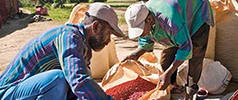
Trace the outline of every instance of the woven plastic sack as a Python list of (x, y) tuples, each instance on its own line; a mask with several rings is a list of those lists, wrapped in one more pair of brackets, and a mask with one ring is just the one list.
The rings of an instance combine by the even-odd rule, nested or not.
[[(216, 22), (213, 23), (215, 23), (213, 27), (211, 26), (210, 25), (209, 36), (207, 46), (206, 53), (205, 54), (205, 58), (213, 59), (214, 61), (215, 57), (215, 50), (216, 36)], [(216, 18), (215, 19), (216, 14), (216, 10), (215, 12), (212, 8), (213, 12), (214, 21)]]
[[(204, 59), (203, 66), (203, 68), (201, 76), (199, 81), (198, 84), (199, 87), (208, 90), (209, 93), (214, 94), (220, 94), (224, 92), (227, 87), (227, 86), (230, 81), (232, 77), (231, 73), (219, 62), (217, 61), (214, 62), (213, 60), (209, 59)], [(184, 62), (178, 69), (177, 80), (177, 84), (182, 86), (187, 83), (187, 79), (188, 67), (188, 62)]]
[(111, 40), (112, 41), (99, 52), (96, 52), (92, 51), (92, 57), (90, 61), (91, 61), (90, 66), (91, 73), (93, 78), (96, 79), (102, 79), (109, 69), (115, 64), (119, 62), (116, 52), (115, 42), (112, 38)]
[(216, 21), (216, 35), (215, 54), (215, 60), (220, 61), (231, 73), (233, 77), (232, 80), (236, 82), (238, 82), (238, 46), (235, 45), (238, 44), (237, 38), (238, 38), (237, 30), (238, 28), (238, 5), (237, 0), (210, 0), (210, 2), (215, 12), (216, 10), (216, 17), (215, 15)]
[[(117, 64), (112, 67), (107, 73), (104, 77), (102, 81), (102, 88), (106, 91), (109, 89), (124, 83), (134, 80), (139, 76), (144, 79), (152, 83), (157, 84), (159, 75), (161, 75), (163, 72), (162, 68), (158, 63), (158, 61), (156, 57), (153, 53), (146, 53), (139, 58), (139, 61), (129, 60)], [(139, 100), (148, 100), (152, 99), (163, 100), (169, 100), (170, 98), (170, 86), (165, 90), (159, 90), (158, 85), (157, 88), (155, 88), (150, 91), (149, 91), (143, 95), (142, 96)]]
[(75, 23), (73, 24), (79, 23), (83, 21), (85, 16), (85, 13), (87, 10), (88, 9), (87, 6), (78, 4), (78, 5), (75, 6), (72, 11), (70, 15), (69, 19), (67, 23)]

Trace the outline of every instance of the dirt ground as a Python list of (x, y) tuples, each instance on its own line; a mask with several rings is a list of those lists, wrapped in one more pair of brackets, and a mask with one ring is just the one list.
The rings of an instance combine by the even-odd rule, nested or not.
[(15, 19), (8, 21), (8, 23), (3, 25), (2, 29), (0, 32), (0, 63), (1, 69), (4, 69), (13, 58), (23, 45), (28, 41), (42, 32), (49, 29), (57, 26), (64, 23), (65, 22), (53, 22), (55, 21), (44, 22), (34, 23), (28, 24), (28, 18), (24, 18), (26, 19)]
[[(28, 23), (29, 19), (27, 18), (23, 19), (15, 19), (8, 21), (8, 23), (4, 25), (1, 31), (0, 32), (0, 63), (1, 69), (5, 69), (2, 67), (6, 67), (23, 45), (28, 41), (39, 34), (52, 28), (56, 27), (60, 25), (62, 25), (67, 21), (50, 21), (40, 22)], [(135, 49), (136, 49), (137, 45), (137, 41), (130, 40), (127, 38), (118, 38), (114, 36), (112, 36), (115, 41), (116, 45), (117, 53), (118, 55), (118, 59), (122, 59), (128, 54)], [(125, 25), (120, 25), (120, 26), (124, 33), (127, 32), (127, 26)], [(159, 50), (156, 50), (156, 52), (159, 52)]]
[[(0, 73), (2, 68), (3, 70), (13, 58), (23, 45), (28, 41), (39, 34), (50, 29), (64, 24), (67, 20), (59, 21), (48, 21), (40, 22), (28, 23), (33, 19), (30, 17), (28, 17), (23, 19), (15, 18), (10, 20), (9, 19), (7, 23), (3, 25), (2, 29), (0, 32)], [(113, 35), (112, 36), (115, 41), (118, 58), (120, 60), (121, 60), (131, 52), (135, 49), (137, 48), (137, 41), (133, 40), (129, 40), (128, 38), (118, 38)], [(122, 29), (123, 33), (127, 35), (127, 26), (126, 24), (122, 24), (118, 26)], [(156, 45), (155, 48), (156, 48), (155, 52), (160, 52), (161, 48), (163, 48), (159, 45)], [(23, 10), (23, 12), (28, 13), (30, 13), (25, 10)], [(116, 11), (120, 11), (122, 10), (118, 10)]]
[[(62, 25), (68, 20), (62, 21), (50, 21), (40, 22), (28, 23), (31, 19), (27, 17), (27, 18), (22, 19), (16, 18), (8, 21), (8, 23), (3, 25), (2, 29), (0, 32), (0, 74), (10, 62), (24, 44), (31, 39), (41, 33), (52, 28), (56, 27), (60, 25)], [(137, 41), (135, 40), (130, 40), (127, 38), (118, 38), (114, 36), (113, 37), (114, 41), (115, 40), (116, 45), (116, 49), (119, 61), (120, 60), (124, 58), (134, 50), (137, 48)], [(226, 93), (222, 95), (216, 95), (210, 96), (211, 100), (218, 100), (226, 94), (228, 93), (236, 90), (238, 86), (237, 83), (231, 83), (228, 90), (226, 90)], [(159, 58), (160, 53), (162, 48), (163, 47), (156, 43), (155, 48), (155, 52), (157, 57)], [(173, 94), (172, 97), (175, 100), (181, 99), (184, 95), (177, 94)], [(127, 25), (125, 24), (123, 25), (119, 25), (119, 26), (126, 35), (127, 32)]]

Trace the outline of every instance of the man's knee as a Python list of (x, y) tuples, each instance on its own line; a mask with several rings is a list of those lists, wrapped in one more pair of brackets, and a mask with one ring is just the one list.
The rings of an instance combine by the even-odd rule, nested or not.
[(63, 77), (62, 78), (64, 77), (63, 71), (59, 69), (53, 69), (55, 70), (51, 70), (47, 73), (55, 76)]
[(49, 96), (53, 95), (58, 97), (56, 98), (61, 98), (63, 100), (67, 98), (67, 94), (70, 89), (68, 88), (70, 88), (66, 80), (62, 71), (63, 70), (52, 70), (48, 72), (49, 77), (50, 76), (53, 76), (51, 81), (44, 86), (40, 89), (41, 91), (39, 92), (41, 92), (39, 96), (37, 97), (40, 98), (48, 98), (46, 99), (52, 98)]
[(65, 89), (69, 88), (68, 84), (65, 77), (64, 76), (63, 71), (59, 69), (53, 69), (55, 70), (50, 70), (48, 74), (50, 76), (55, 76), (53, 77), (54, 79), (52, 81), (53, 83), (57, 83), (55, 84), (57, 88), (59, 87), (61, 89), (67, 88)]

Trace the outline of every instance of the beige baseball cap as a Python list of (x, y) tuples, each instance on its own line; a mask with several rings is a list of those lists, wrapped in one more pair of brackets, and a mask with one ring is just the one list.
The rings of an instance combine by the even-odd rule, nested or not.
[(126, 11), (125, 14), (125, 18), (128, 25), (128, 31), (129, 31), (128, 35), (130, 39), (136, 38), (140, 36), (143, 32), (144, 27), (145, 23), (145, 20), (149, 12), (149, 11), (145, 5), (146, 4), (142, 1), (137, 3), (136, 3), (129, 6)]
[(123, 33), (118, 26), (118, 19), (117, 15), (113, 9), (108, 5), (103, 3), (95, 2), (97, 3), (94, 3), (90, 4), (89, 9), (87, 11), (91, 17), (92, 16), (93, 16), (100, 19), (105, 21), (113, 28), (115, 32), (113, 34), (119, 37), (124, 37), (124, 34)]

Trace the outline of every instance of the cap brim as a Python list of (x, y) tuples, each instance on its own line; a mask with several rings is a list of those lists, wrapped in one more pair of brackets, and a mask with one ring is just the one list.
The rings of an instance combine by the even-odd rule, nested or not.
[(109, 23), (112, 28), (113, 28), (115, 32), (113, 34), (118, 37), (125, 37), (125, 36), (118, 26), (113, 24), (111, 24)]
[(133, 39), (139, 37), (141, 35), (142, 35), (144, 28), (145, 22), (143, 21), (139, 26), (135, 27), (129, 27), (128, 32), (129, 32), (128, 37), (129, 35), (129, 39)]

